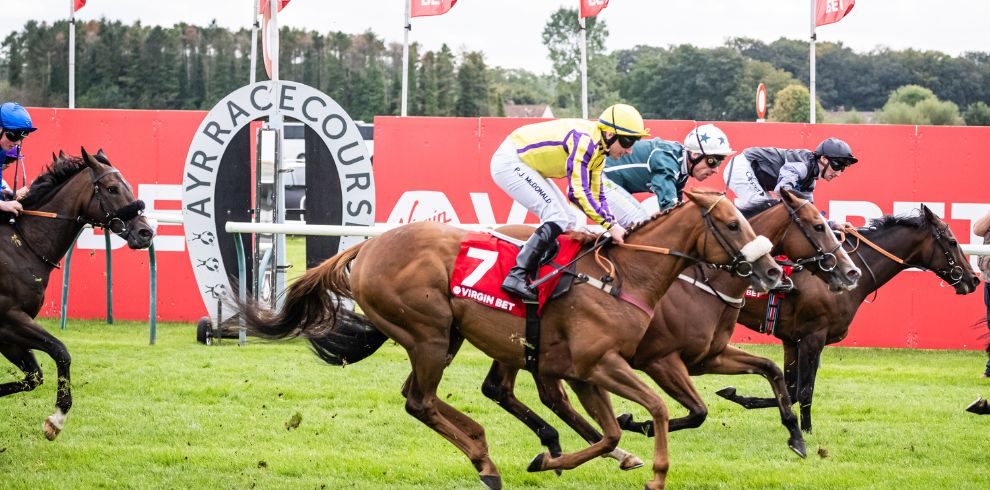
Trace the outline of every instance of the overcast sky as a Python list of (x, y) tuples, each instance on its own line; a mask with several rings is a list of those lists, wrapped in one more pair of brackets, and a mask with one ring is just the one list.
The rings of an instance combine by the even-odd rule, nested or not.
[[(600, 17), (607, 22), (610, 31), (607, 48), (613, 50), (640, 45), (663, 46), (686, 43), (707, 47), (720, 45), (730, 37), (751, 37), (770, 42), (778, 38), (808, 39), (810, 20), (810, 0), (612, 0)], [(839, 23), (818, 28), (819, 41), (840, 41), (860, 52), (880, 46), (941, 51), (955, 55), (968, 51), (990, 51), (990, 0), (859, 0), (850, 15)], [(445, 42), (457, 51), (482, 50), (489, 65), (548, 73), (551, 67), (540, 34), (551, 13), (561, 6), (578, 6), (578, 0), (459, 0), (452, 10), (443, 16), (414, 18), (410, 39), (433, 51)], [(171, 25), (181, 21), (204, 26), (214, 19), (222, 26), (233, 28), (250, 26), (253, 0), (89, 0), (76, 16), (83, 21), (105, 17), (131, 23), (139, 19), (144, 25)], [(281, 24), (306, 29), (360, 33), (369, 29), (390, 42), (402, 42), (403, 0), (293, 0), (279, 17)], [(0, 39), (15, 30), (20, 30), (28, 19), (51, 22), (68, 17), (70, 0), (3, 0), (0, 28)]]

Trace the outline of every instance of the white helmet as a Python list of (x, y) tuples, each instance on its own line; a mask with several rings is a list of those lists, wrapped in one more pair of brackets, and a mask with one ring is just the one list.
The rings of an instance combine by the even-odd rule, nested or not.
[(686, 137), (683, 145), (690, 151), (707, 155), (729, 155), (734, 152), (731, 147), (728, 139), (724, 132), (712, 124), (704, 124), (693, 129)]

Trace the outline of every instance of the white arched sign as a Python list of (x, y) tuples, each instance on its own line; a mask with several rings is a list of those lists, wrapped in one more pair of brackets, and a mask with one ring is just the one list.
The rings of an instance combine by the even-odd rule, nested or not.
[[(244, 127), (253, 121), (269, 116), (275, 103), (282, 117), (291, 117), (307, 125), (316, 132), (333, 155), (340, 181), (343, 225), (374, 225), (375, 193), (371, 161), (358, 129), (348, 114), (329, 96), (311, 87), (293, 82), (279, 81), (277, 94), (273, 94), (273, 83), (268, 81), (242, 87), (218, 102), (208, 114), (195, 133), (187, 155), (184, 169), (182, 201), (185, 236), (195, 276), (205, 305), (209, 308), (223, 295), (233, 290), (229, 281), (238, 271), (227, 271), (221, 259), (214, 208), (217, 194), (224, 192), (215, 185), (221, 158), (233, 137)], [(344, 249), (360, 241), (362, 237), (341, 237), (339, 249)]]

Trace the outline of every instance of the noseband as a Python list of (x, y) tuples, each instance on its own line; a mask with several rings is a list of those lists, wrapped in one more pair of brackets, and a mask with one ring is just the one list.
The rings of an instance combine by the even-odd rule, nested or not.
[[(707, 265), (719, 270), (727, 271), (739, 277), (748, 277), (753, 274), (754, 270), (752, 263), (748, 261), (740, 249), (735, 248), (716, 226), (711, 216), (711, 212), (718, 204), (721, 200), (725, 199), (724, 193), (710, 206), (702, 213), (706, 226), (706, 243), (708, 234), (711, 234), (723, 249), (730, 254), (732, 258), (730, 262), (726, 264), (720, 264), (708, 263)], [(703, 263), (703, 261), (692, 257), (696, 262)]]
[(783, 201), (784, 207), (788, 210), (791, 220), (801, 232), (816, 251), (816, 255), (809, 257), (790, 261), (787, 265), (792, 265), (798, 270), (803, 269), (806, 264), (813, 263), (817, 264), (820, 270), (824, 272), (830, 272), (836, 268), (838, 264), (838, 260), (835, 254), (841, 246), (841, 242), (837, 241), (836, 246), (830, 251), (825, 251), (808, 230), (798, 214), (803, 207), (809, 204), (810, 200), (804, 200), (802, 204), (796, 208), (791, 208), (786, 201)]
[(95, 220), (79, 216), (75, 218), (76, 222), (88, 224), (94, 227), (99, 227), (110, 230), (122, 238), (130, 231), (127, 227), (127, 223), (143, 213), (146, 204), (140, 200), (134, 200), (117, 209), (112, 210), (107, 197), (100, 191), (99, 182), (107, 176), (121, 173), (115, 168), (111, 168), (98, 175), (91, 168), (91, 183), (93, 187), (93, 195), (97, 200), (104, 216), (102, 220)]

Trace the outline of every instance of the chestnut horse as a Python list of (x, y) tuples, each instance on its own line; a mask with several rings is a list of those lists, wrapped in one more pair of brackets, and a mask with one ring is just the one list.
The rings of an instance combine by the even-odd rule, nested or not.
[(32, 184), (28, 193), (21, 202), (25, 210), (46, 212), (46, 216), (25, 214), (15, 220), (6, 215), (0, 222), (3, 235), (12, 239), (0, 240), (0, 262), (3, 266), (4, 278), (0, 285), (0, 353), (26, 374), (23, 380), (0, 384), (0, 397), (34, 389), (43, 382), (42, 371), (32, 351), (37, 350), (47, 353), (55, 362), (57, 369), (56, 411), (44, 422), (44, 434), (50, 440), (54, 440), (63, 427), (72, 402), (70, 386), (70, 357), (65, 345), (34, 321), (44, 302), (44, 295), (51, 273), (86, 224), (107, 228), (126, 240), (130, 248), (137, 249), (150, 247), (154, 232), (142, 214), (143, 202), (135, 200), (131, 188), (100, 150), (92, 157), (83, 149), (81, 158), (60, 154)]
[[(345, 251), (310, 270), (288, 289), (283, 309), (275, 315), (245, 304), (240, 310), (250, 332), (273, 339), (296, 335), (318, 337), (361, 318), (352, 313), (341, 315), (339, 298), (353, 298), (367, 316), (364, 323), (406, 348), (413, 369), (402, 388), (407, 411), (464, 452), (488, 488), (501, 488), (501, 478), (488, 452), (484, 429), (475, 421), (437, 397), (436, 390), (445, 369), (465, 339), (490, 357), (516, 368), (524, 367), (524, 319), (451, 295), (450, 277), (465, 231), (436, 223), (420, 222), (399, 227)], [(663, 488), (669, 464), (667, 450), (667, 410), (660, 396), (636, 375), (628, 363), (648, 325), (652, 309), (661, 296), (684, 268), (697, 260), (720, 264), (750, 275), (754, 288), (765, 289), (779, 283), (781, 270), (767, 253), (771, 249), (768, 239), (755, 236), (749, 224), (722, 194), (705, 191), (688, 191), (688, 203), (629, 232), (623, 247), (606, 244), (603, 250), (623, 274), (620, 298), (586, 285), (576, 285), (570, 292), (544, 306), (539, 347), (539, 373), (572, 381), (581, 403), (604, 430), (603, 440), (577, 452), (555, 456), (540, 453), (529, 466), (530, 471), (569, 469), (615, 449), (621, 434), (607, 393), (613, 393), (642, 405), (653, 417), (656, 432), (652, 479), (646, 488)], [(591, 256), (577, 262), (577, 272), (600, 278), (602, 269)], [(327, 362), (339, 362), (344, 352), (335, 352), (338, 344), (330, 343), (316, 350)]]
[[(689, 409), (690, 415), (670, 420), (669, 431), (699, 427), (708, 415), (705, 405), (691, 382), (690, 376), (704, 374), (760, 374), (768, 380), (778, 400), (782, 423), (789, 432), (788, 446), (802, 457), (806, 456), (805, 445), (785, 387), (782, 372), (773, 362), (728, 345), (748, 282), (730, 274), (706, 271), (701, 267), (688, 269), (670, 288), (655, 308), (653, 318), (631, 361), (632, 366), (647, 373), (665, 392)], [(773, 254), (787, 254), (800, 268), (804, 266), (830, 284), (833, 290), (847, 290), (855, 286), (860, 274), (814, 205), (783, 189), (781, 203), (750, 219), (754, 231), (771, 239), (775, 246)], [(531, 428), (553, 455), (561, 451), (557, 431), (514, 397), (513, 388), (517, 370), (495, 361), (482, 387), (484, 393)], [(602, 436), (572, 408), (559, 381), (544, 375), (534, 376), (541, 401), (591, 444)], [(635, 423), (627, 413), (619, 418), (622, 428), (653, 435), (653, 425), (649, 422)], [(620, 469), (637, 467), (638, 459), (623, 452), (610, 455), (620, 460)]]
[[(938, 278), (953, 286), (957, 294), (969, 294), (976, 290), (980, 281), (947, 225), (926, 207), (922, 205), (922, 214), (909, 217), (887, 216), (871, 222), (869, 227), (856, 231), (876, 246), (871, 246), (865, 241), (847, 232), (846, 242), (857, 265), (867, 271), (859, 286), (851, 293), (842, 295), (832, 294), (820, 283), (805, 273), (794, 274), (793, 278), (798, 294), (789, 296), (781, 302), (778, 322), (774, 335), (783, 341), (785, 379), (791, 400), (800, 404), (801, 429), (810, 433), (812, 429), (811, 411), (813, 394), (821, 353), (826, 345), (838, 342), (845, 338), (856, 312), (865, 299), (903, 270), (914, 267), (933, 271)], [(755, 330), (759, 329), (766, 312), (766, 300), (748, 301), (739, 318), (739, 323)], [(749, 409), (777, 406), (775, 399), (738, 396), (734, 388), (727, 387), (716, 393)]]

